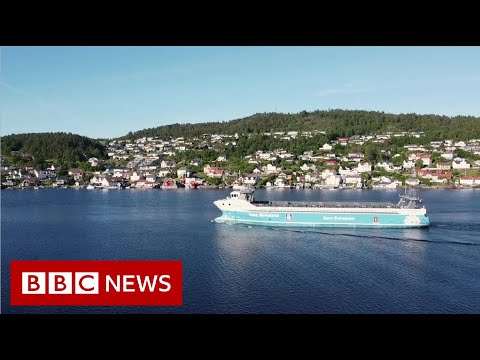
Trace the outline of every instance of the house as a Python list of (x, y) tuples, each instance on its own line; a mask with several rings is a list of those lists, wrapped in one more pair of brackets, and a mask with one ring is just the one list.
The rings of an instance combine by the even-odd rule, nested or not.
[(459, 183), (460, 185), (469, 186), (479, 186), (480, 184), (480, 177), (468, 176), (464, 176), (459, 178)]
[(61, 177), (57, 178), (57, 179), (55, 183), (58, 186), (64, 186), (68, 184), (68, 179), (64, 177)]
[(184, 167), (177, 169), (177, 177), (180, 178), (189, 177), (190, 175), (190, 170), (188, 168)]
[(174, 189), (178, 188), (178, 186), (175, 180), (171, 178), (166, 178), (162, 183), (161, 188), (164, 189)]
[(445, 159), (448, 160), (453, 160), (453, 159), (455, 155), (455, 153), (451, 151), (448, 151), (441, 153), (440, 156)]
[(225, 156), (218, 156), (216, 160), (218, 162), (223, 162), (227, 161), (227, 157)]
[(283, 188), (287, 186), (286, 181), (285, 179), (281, 177), (277, 177), (274, 182), (274, 186), (279, 188)]
[(281, 171), (281, 167), (278, 167), (269, 163), (270, 164), (266, 164), (268, 165), (262, 168), (264, 168), (264, 172), (268, 174), (273, 174), (277, 173)]
[(98, 166), (99, 162), (99, 159), (95, 157), (92, 157), (88, 159), (88, 163), (89, 162), (91, 166)]
[(363, 185), (363, 180), (361, 176), (359, 175), (347, 175), (346, 177), (345, 175), (344, 183), (347, 185), (352, 185), (358, 187), (362, 187)]
[(35, 177), (31, 177), (22, 181), (20, 184), (21, 187), (28, 187), (37, 185), (38, 182), (36, 178)]
[(396, 170), (395, 169), (392, 162), (383, 161), (378, 163), (377, 162), (376, 167), (377, 167), (381, 168), (388, 172), (392, 172)]
[(260, 178), (257, 176), (246, 176), (243, 178), (243, 182), (245, 185), (254, 186), (259, 182)]
[(145, 176), (145, 179), (147, 183), (155, 183), (156, 181), (156, 175), (154, 174), (149, 174)]
[(191, 161), (190, 160), (190, 165), (195, 166), (200, 166), (202, 162), (202, 160), (200, 159), (195, 159)]
[(136, 182), (142, 178), (144, 178), (143, 173), (135, 171), (133, 171), (131, 176), (130, 177), (130, 181), (135, 182)]
[(166, 176), (171, 173), (171, 169), (169, 168), (161, 168), (158, 172), (158, 177), (161, 177), (162, 178)]
[(338, 165), (340, 162), (340, 160), (335, 158), (336, 159), (330, 159), (326, 160), (326, 164), (331, 166), (336, 165)]
[(338, 138), (338, 141), (340, 145), (344, 146), (348, 145), (349, 138), (344, 137), (346, 138), (341, 137), (343, 138)]
[(209, 177), (218, 178), (224, 178), (225, 176), (225, 171), (222, 169), (214, 167), (211, 167), (209, 171), (206, 175)]
[(42, 180), (47, 179), (47, 172), (42, 170), (38, 170), (36, 168), (33, 172), (35, 177), (39, 180)]
[(436, 164), (436, 168), (440, 170), (450, 170), (452, 168), (452, 164), (448, 162), (441, 162), (443, 163), (438, 163)]
[(413, 186), (418, 186), (420, 183), (419, 179), (415, 178), (410, 178), (405, 181), (406, 185)]
[(464, 159), (458, 157), (454, 159), (452, 163), (452, 168), (455, 169), (468, 169), (472, 166)]
[(330, 175), (326, 177), (325, 178), (325, 185), (334, 186), (334, 187), (338, 187), (342, 181), (342, 179), (340, 175)]
[(321, 149), (328, 151), (332, 150), (333, 146), (329, 145), (331, 144), (325, 143), (322, 147)]
[(323, 179), (327, 179), (328, 177), (337, 175), (337, 171), (333, 169), (326, 169), (322, 171), (321, 176)]
[(419, 156), (419, 157), (422, 162), (424, 166), (430, 166), (432, 162), (432, 160), (431, 155), (425, 154), (423, 154)]
[(357, 167), (352, 170), (356, 170), (359, 173), (371, 172), (372, 170), (372, 165), (368, 162), (360, 162)]
[(404, 169), (408, 169), (415, 168), (415, 161), (413, 160), (405, 160), (402, 165), (402, 166)]
[(79, 168), (73, 168), (68, 170), (68, 175), (73, 176), (74, 181), (81, 180), (83, 177), (85, 173), (85, 171)]
[(176, 163), (174, 161), (168, 160), (162, 160), (162, 161), (160, 165), (161, 168), (172, 168), (176, 166)]

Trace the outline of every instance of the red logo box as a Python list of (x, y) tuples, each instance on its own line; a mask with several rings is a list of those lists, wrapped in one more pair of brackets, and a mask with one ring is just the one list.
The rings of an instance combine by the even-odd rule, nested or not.
[(66, 306), (70, 305), (83, 306), (140, 306), (144, 305), (155, 306), (182, 306), (182, 262), (178, 260), (152, 261), (10, 261), (10, 281), (11, 305), (18, 306)]

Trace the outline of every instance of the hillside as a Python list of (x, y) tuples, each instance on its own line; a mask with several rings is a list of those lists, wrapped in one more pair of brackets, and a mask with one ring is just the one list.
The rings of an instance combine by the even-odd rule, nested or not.
[(469, 116), (450, 117), (437, 115), (393, 114), (381, 112), (353, 110), (334, 110), (312, 112), (303, 111), (295, 114), (271, 113), (259, 113), (245, 118), (228, 121), (191, 124), (173, 124), (131, 132), (120, 139), (134, 139), (144, 137), (157, 137), (164, 138), (191, 137), (200, 136), (205, 133), (212, 134), (235, 134), (260, 133), (276, 131), (310, 131), (315, 130), (326, 131), (327, 137), (332, 138), (336, 136), (350, 136), (358, 134), (365, 134), (380, 133), (390, 131), (426, 131), (429, 139), (461, 139), (480, 138), (480, 118)]
[(75, 165), (79, 162), (85, 162), (91, 157), (95, 157), (102, 159), (106, 159), (106, 148), (96, 140), (86, 137), (69, 133), (57, 132), (59, 133), (37, 133), (15, 134), (1, 137), (1, 149), (2, 155), (10, 159), (9, 163), (16, 163), (23, 160), (31, 164), (42, 165), (47, 161), (55, 163)]

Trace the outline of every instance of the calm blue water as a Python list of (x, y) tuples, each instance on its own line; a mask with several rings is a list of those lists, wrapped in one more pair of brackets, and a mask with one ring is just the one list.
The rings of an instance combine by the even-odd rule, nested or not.
[[(357, 230), (353, 229), (291, 230), (219, 224), (210, 221), (221, 214), (211, 202), (227, 195), (229, 190), (109, 190), (44, 189), (40, 190), (1, 190), (1, 213), (2, 313), (9, 313), (243, 313), (356, 313), (480, 313), (480, 190), (424, 190), (419, 192), (430, 213), (431, 227), (427, 229), (383, 229)], [(9, 262), (13, 260), (183, 260), (183, 307), (14, 307), (9, 305)], [(319, 200), (397, 201), (399, 192), (374, 190), (257, 190), (256, 198), (260, 200)]]

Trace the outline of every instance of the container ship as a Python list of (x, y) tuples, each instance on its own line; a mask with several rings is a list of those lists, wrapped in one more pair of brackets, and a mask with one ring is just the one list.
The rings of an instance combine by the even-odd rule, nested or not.
[(428, 227), (430, 223), (427, 211), (420, 198), (413, 194), (401, 194), (398, 203), (382, 202), (338, 202), (272, 201), (257, 201), (254, 196), (254, 189), (245, 189), (238, 191), (232, 191), (227, 198), (212, 202), (222, 211), (222, 215), (213, 221), (220, 223), (240, 223), (252, 225), (295, 227), (348, 227), (371, 228), (417, 228)]

